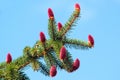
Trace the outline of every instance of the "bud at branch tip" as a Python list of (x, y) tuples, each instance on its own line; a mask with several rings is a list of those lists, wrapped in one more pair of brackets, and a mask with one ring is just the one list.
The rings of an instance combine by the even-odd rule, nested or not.
[(54, 18), (54, 14), (51, 8), (48, 8), (48, 15), (49, 19), (53, 20)]

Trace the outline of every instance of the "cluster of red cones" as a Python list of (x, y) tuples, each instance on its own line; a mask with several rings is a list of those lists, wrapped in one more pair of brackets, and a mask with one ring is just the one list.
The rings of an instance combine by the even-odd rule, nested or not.
[[(67, 55), (67, 53), (66, 49), (63, 45), (60, 50), (60, 52), (59, 57), (62, 62), (66, 57)], [(71, 72), (75, 71), (76, 70), (80, 67), (80, 61), (78, 58), (73, 62), (72, 67), (70, 71)], [(49, 71), (50, 76), (52, 77), (56, 76), (57, 72), (56, 66), (53, 65), (53, 67), (52, 65)], [(94, 45), (94, 38), (90, 35), (88, 35), (88, 45), (91, 47), (95, 46)], [(48, 8), (48, 16), (50, 20), (54, 20), (54, 14), (51, 8)], [(46, 39), (45, 34), (42, 32), (40, 32), (40, 41), (43, 43), (45, 43)], [(6, 59), (6, 63), (9, 64), (12, 62), (12, 57), (10, 53), (8, 53)], [(77, 2), (75, 5), (75, 11), (80, 12), (80, 6)], [(58, 27), (58, 32), (62, 29), (62, 25), (59, 21), (57, 25)]]
[[(69, 71), (72, 72), (76, 70), (80, 67), (80, 60), (78, 58), (73, 62), (72, 69)], [(57, 76), (56, 75), (57, 73), (56, 66), (51, 66), (50, 71), (49, 72), (51, 77)]]
[[(88, 44), (90, 47), (94, 47), (94, 40), (93, 36), (89, 34), (88, 37)], [(43, 44), (46, 40), (46, 38), (43, 32), (40, 32), (40, 40)], [(60, 31), (62, 27), (62, 24), (60, 23), (58, 23), (58, 31)], [(63, 46), (63, 50), (61, 47), (61, 51), (66, 52), (65, 48)], [(59, 58), (62, 59), (63, 59), (63, 57)]]
[[(48, 15), (49, 19), (54, 20), (54, 14), (51, 8), (48, 8)], [(80, 12), (80, 6), (77, 2), (75, 5), (75, 11)]]
[[(59, 57), (62, 62), (66, 57), (67, 53), (67, 52), (65, 47), (63, 45), (60, 50), (60, 53)], [(73, 62), (72, 67), (73, 68), (69, 71), (72, 72), (78, 69), (80, 65), (80, 60), (78, 58)]]
[[(60, 52), (59, 57), (62, 62), (66, 57), (67, 53), (67, 52), (65, 47), (63, 45), (60, 50)], [(73, 68), (69, 71), (72, 72), (76, 70), (80, 67), (80, 60), (78, 58), (73, 62), (72, 67)], [(49, 72), (51, 77), (54, 77), (57, 73), (56, 66), (51, 66), (50, 71), (51, 72)], [(90, 35), (88, 35), (88, 45), (91, 47), (95, 46), (94, 45), (94, 38)], [(48, 8), (48, 16), (50, 20), (54, 20), (54, 14), (51, 8)], [(43, 32), (40, 32), (40, 40), (43, 44), (46, 40), (45, 36)], [(75, 10), (76, 12), (80, 12), (80, 6), (77, 2), (75, 5)], [(59, 21), (57, 25), (58, 27), (58, 32), (62, 29), (62, 25)]]

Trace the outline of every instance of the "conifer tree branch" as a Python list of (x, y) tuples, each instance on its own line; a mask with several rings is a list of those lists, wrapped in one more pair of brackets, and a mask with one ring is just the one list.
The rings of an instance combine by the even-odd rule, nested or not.
[(71, 48), (72, 47), (76, 48), (77, 49), (87, 49), (91, 48), (88, 43), (88, 42), (83, 41), (74, 39), (67, 39), (63, 40), (63, 43), (67, 46)]
[(48, 28), (49, 34), (51, 38), (51, 39), (55, 40), (56, 36), (56, 31), (57, 33), (56, 28), (56, 24), (55, 20), (53, 20), (49, 19), (48, 27), (49, 26)]
[(73, 24), (78, 17), (79, 14), (75, 14), (77, 13), (74, 11), (68, 22), (67, 21), (65, 29), (61, 36), (63, 37), (71, 28)]
[[(68, 39), (66, 33), (70, 30), (71, 30), (74, 23), (75, 23), (76, 19), (78, 19), (80, 11), (80, 6), (77, 2), (77, 4), (75, 4), (75, 10), (72, 15), (66, 23), (64, 27), (59, 23), (58, 28), (58, 32), (56, 28), (57, 27), (56, 24), (55, 20), (54, 15), (51, 8), (48, 9), (48, 14), (49, 18), (48, 23), (48, 31), (50, 38), (51, 39), (46, 40), (46, 38), (43, 32), (40, 32), (40, 40), (36, 42), (34, 46), (32, 48), (28, 46), (24, 48), (23, 53), (23, 55), (14, 60), (12, 60), (12, 57), (10, 53), (9, 52), (6, 58), (6, 62), (1, 63), (0, 66), (0, 80), (29, 80), (29, 78), (22, 72), (28, 65), (32, 65), (31, 66), (34, 71), (39, 71), (44, 74), (44, 75), (53, 77), (55, 76), (57, 72), (56, 68), (64, 69), (69, 72), (72, 72), (79, 68), (80, 63), (79, 59), (76, 59), (73, 63), (73, 60), (71, 54), (67, 51), (65, 46), (72, 48), (71, 47), (78, 49), (76, 48), (87, 49), (92, 48), (94, 45), (94, 39), (90, 34), (88, 37), (88, 42), (83, 41), (74, 39)], [(44, 64), (39, 60), (44, 59), (45, 63), (46, 64)]]
[[(31, 61), (27, 61), (23, 63), (22, 64), (18, 69), (19, 70), (23, 68), (29, 64), (31, 63)], [(39, 59), (37, 58), (43, 57), (43, 56), (45, 53), (45, 52), (44, 50), (40, 55), (39, 52), (36, 57), (32, 57), (37, 59)], [(46, 48), (47, 51), (53, 47), (48, 47), (50, 48)], [(41, 54), (42, 54), (43, 54), (42, 56)]]
[(39, 71), (41, 72), (47, 76), (49, 76), (49, 68), (40, 62), (39, 63), (40, 67)]
[(67, 56), (63, 61), (64, 69), (69, 72), (73, 69), (72, 68), (73, 60), (71, 55), (67, 50)]
[(17, 69), (19, 70), (23, 68), (29, 64), (30, 64), (30, 62), (26, 62), (26, 63), (22, 65)]

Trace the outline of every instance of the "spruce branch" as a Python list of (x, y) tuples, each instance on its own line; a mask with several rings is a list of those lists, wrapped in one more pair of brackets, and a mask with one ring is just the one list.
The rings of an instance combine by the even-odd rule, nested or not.
[(63, 61), (64, 69), (69, 72), (73, 69), (72, 68), (73, 60), (71, 55), (70, 52), (67, 51), (67, 56)]
[(50, 36), (52, 40), (56, 40), (56, 35), (57, 31), (56, 26), (57, 26), (55, 20), (53, 20), (49, 19), (48, 27), (49, 25), (48, 29), (49, 35)]
[(75, 5), (75, 11), (73, 11), (73, 12), (69, 19), (68, 20), (65, 24), (64, 29), (63, 27), (61, 36), (64, 37), (66, 33), (70, 30), (71, 30), (71, 29), (74, 25), (74, 24), (79, 17), (80, 13), (80, 6), (77, 2)]
[[(23, 61), (23, 63), (20, 65), (20, 67), (18, 68), (19, 71), (21, 69), (23, 68), (32, 62), (30, 61), (30, 58), (29, 61)], [(31, 56), (31, 58), (34, 58), (34, 59), (39, 59), (40, 57), (43, 57), (44, 54), (45, 54), (45, 51), (41, 52), (40, 54), (38, 53), (38, 54), (36, 54), (36, 57), (34, 57), (34, 54), (33, 57)], [(46, 48), (47, 51), (49, 51), (49, 49), (51, 49), (52, 47)], [(22, 59), (20, 59), (21, 61)], [(19, 58), (18, 58), (19, 59)], [(19, 60), (18, 61), (19, 61)]]
[(64, 45), (70, 48), (72, 48), (72, 47), (76, 49), (89, 49), (90, 47), (88, 43), (88, 42), (83, 41), (75, 39), (70, 39), (66, 38), (68, 39), (63, 40)]
[(56, 37), (57, 30), (56, 27), (57, 26), (54, 18), (54, 14), (51, 8), (49, 8), (48, 11), (49, 20), (48, 21), (48, 31), (49, 35), (52, 40), (57, 40), (55, 39)]
[(49, 68), (41, 62), (39, 62), (40, 67), (39, 70), (40, 72), (47, 76), (49, 76)]
[(72, 27), (73, 26), (73, 22), (74, 24), (75, 22), (78, 18), (79, 14), (78, 13), (77, 15), (75, 10), (73, 13), (67, 22), (66, 22), (64, 31), (63, 32), (61, 36), (63, 37)]
[[(78, 19), (80, 12), (80, 7), (78, 3), (76, 4), (75, 5), (75, 10), (69, 19), (66, 23), (64, 27), (62, 25), (59, 21), (58, 26), (58, 32), (56, 28), (57, 27), (53, 12), (51, 8), (48, 9), (48, 14), (49, 18), (48, 23), (48, 31), (50, 38), (51, 39), (46, 39), (45, 34), (42, 32), (40, 32), (40, 40), (36, 41), (36, 42), (33, 47), (26, 46), (23, 50), (23, 55), (14, 60), (12, 60), (12, 57), (10, 53), (8, 53), (6, 58), (6, 62), (4, 62), (0, 63), (0, 80), (29, 80), (28, 76), (23, 72), (26, 67), (33, 67), (31, 68), (35, 71), (39, 71), (45, 75), (48, 76), (54, 77), (57, 73), (57, 68), (66, 70), (68, 72), (72, 72), (78, 69), (80, 65), (80, 63), (79, 59), (77, 59), (73, 62), (72, 56), (68, 50), (65, 48), (70, 47), (70, 48), (72, 47), (76, 49), (88, 49), (93, 47), (94, 45), (94, 40), (93, 36), (89, 35), (88, 36), (88, 40), (87, 42), (79, 40), (73, 39), (68, 39), (66, 33), (70, 31), (74, 25), (75, 21)], [(44, 60), (45, 64), (43, 64), (42, 60), (41, 62), (42, 58)], [(32, 66), (29, 66), (30, 65)]]
[(32, 59), (31, 66), (34, 71), (38, 71), (40, 67), (39, 62), (38, 60), (34, 59), (33, 61)]

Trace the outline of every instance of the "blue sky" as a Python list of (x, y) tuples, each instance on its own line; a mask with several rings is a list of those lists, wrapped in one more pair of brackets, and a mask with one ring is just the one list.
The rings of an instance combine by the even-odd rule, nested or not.
[(73, 11), (74, 9), (74, 4), (78, 2), (81, 6), (81, 17), (77, 24), (78, 24), (70, 35), (69, 37), (87, 41), (87, 37), (89, 33), (93, 35), (95, 40), (95, 44), (94, 48), (86, 51), (85, 50), (81, 50), (69, 49), (73, 57), (73, 59), (79, 58), (81, 62), (81, 65), (79, 69), (75, 72), (71, 73), (67, 73), (66, 71), (62, 70), (58, 70), (58, 74), (53, 78), (44, 76), (42, 73), (38, 72), (33, 72), (31, 68), (26, 69), (25, 72), (29, 76), (31, 80), (84, 80), (120, 80), (120, 52), (119, 48), (120, 42), (120, 35), (119, 37), (120, 31), (120, 0), (56, 0), (52, 1), (48, 0), (42, 0), (44, 1), (38, 0), (0, 0), (0, 54), (1, 54), (0, 58), (0, 62), (6, 61), (5, 60), (6, 56), (9, 51), (12, 55), (13, 59), (15, 59), (20, 56), (22, 55), (22, 51), (24, 47), (28, 45), (32, 47), (36, 41), (37, 40), (39, 39), (39, 32), (42, 31), (44, 32), (47, 38), (49, 38), (47, 31), (48, 25), (47, 27), (48, 19), (47, 10), (49, 7), (53, 9), (55, 16), (57, 22), (65, 23)]

